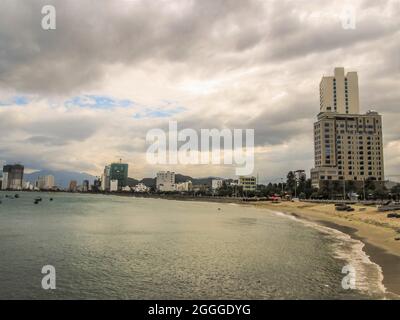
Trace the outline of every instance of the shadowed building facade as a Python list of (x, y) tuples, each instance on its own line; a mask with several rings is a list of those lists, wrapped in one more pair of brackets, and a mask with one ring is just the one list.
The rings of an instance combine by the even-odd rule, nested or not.
[(14, 190), (21, 190), (23, 182), (24, 166), (23, 166), (19, 164), (15, 164), (13, 165), (4, 165), (3, 170), (2, 189), (5, 190), (9, 189)]

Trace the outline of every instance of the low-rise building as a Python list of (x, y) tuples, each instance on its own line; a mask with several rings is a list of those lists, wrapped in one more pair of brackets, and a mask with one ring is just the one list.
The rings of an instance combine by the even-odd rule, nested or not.
[(134, 187), (133, 191), (137, 193), (146, 193), (150, 191), (150, 188), (145, 185), (146, 184), (140, 183)]
[(297, 170), (293, 173), (295, 174), (295, 178), (298, 185), (300, 181), (305, 180), (306, 180), (306, 174), (305, 170)]
[(239, 177), (239, 186), (242, 186), (244, 192), (252, 192), (256, 191), (257, 187), (257, 181), (256, 177), (252, 176), (247, 177), (243, 176)]
[(158, 191), (165, 192), (171, 192), (176, 191), (175, 177), (175, 173), (167, 171), (168, 172), (162, 171), (157, 173), (156, 183), (156, 187)]
[(191, 181), (189, 181), (185, 182), (176, 184), (176, 191), (181, 192), (188, 192), (192, 191), (193, 187), (193, 185)]
[(212, 190), (215, 191), (221, 188), (222, 188), (223, 184), (223, 180), (221, 179), (213, 179), (212, 182)]
[(119, 188), (118, 185), (118, 180), (110, 180), (110, 192), (117, 192)]

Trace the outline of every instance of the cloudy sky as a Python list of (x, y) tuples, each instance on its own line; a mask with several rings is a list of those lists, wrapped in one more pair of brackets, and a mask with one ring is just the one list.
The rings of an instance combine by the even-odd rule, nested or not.
[[(151, 166), (146, 161), (146, 133), (152, 128), (165, 128), (169, 120), (177, 120), (179, 128), (255, 129), (256, 170), (262, 181), (277, 179), (293, 169), (310, 169), (313, 165), (313, 123), (319, 110), (319, 82), (321, 77), (332, 73), (337, 65), (359, 73), (361, 104), (362, 111), (374, 109), (383, 114), (386, 175), (400, 175), (400, 0), (333, 1), (303, 0), (97, 0), (2, 0), (0, 4), (0, 162), (21, 162), (29, 169), (60, 169), (82, 171), (99, 176), (105, 164), (121, 159), (130, 164), (130, 176), (138, 178), (152, 175), (161, 168), (195, 176), (233, 176), (235, 171), (233, 166), (194, 165), (190, 166)], [(56, 30), (43, 30), (41, 8), (48, 4), (54, 5), (57, 15)], [(353, 12), (356, 24), (354, 30), (345, 23), (346, 12)]]

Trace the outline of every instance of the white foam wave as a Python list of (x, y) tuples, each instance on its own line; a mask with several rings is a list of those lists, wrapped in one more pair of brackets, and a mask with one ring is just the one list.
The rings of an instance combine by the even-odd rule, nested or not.
[(383, 283), (384, 278), (382, 268), (377, 264), (371, 261), (369, 257), (364, 250), (365, 244), (361, 241), (354, 239), (349, 235), (339, 230), (318, 224), (318, 223), (298, 218), (293, 215), (286, 214), (278, 211), (268, 210), (276, 215), (300, 222), (319, 231), (336, 240), (334, 242), (334, 246), (335, 257), (345, 261), (355, 269), (356, 273), (356, 288), (360, 291), (375, 296), (383, 296), (387, 294), (387, 291)]

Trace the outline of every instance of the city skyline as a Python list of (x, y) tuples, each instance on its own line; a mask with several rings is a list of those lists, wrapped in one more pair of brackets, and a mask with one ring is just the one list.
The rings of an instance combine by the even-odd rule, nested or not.
[[(383, 116), (383, 129), (386, 179), (400, 172), (400, 138), (397, 125), (400, 119), (398, 86), (400, 69), (398, 36), (400, 7), (397, 1), (375, 4), (369, 1), (355, 2), (356, 29), (344, 29), (339, 16), (347, 2), (338, 0), (329, 4), (300, 1), (269, 2), (251, 1), (246, 4), (204, 1), (189, 5), (178, 1), (174, 6), (147, 4), (139, 1), (116, 4), (106, 3), (102, 9), (94, 8), (85, 0), (79, 6), (53, 1), (57, 11), (57, 30), (43, 31), (40, 26), (42, 0), (16, 4), (6, 1), (1, 5), (0, 24), (8, 25), (15, 37), (0, 36), (5, 49), (2, 59), (0, 82), (0, 164), (22, 162), (27, 171), (44, 169), (77, 171), (99, 176), (106, 163), (116, 162), (120, 158), (130, 165), (129, 177), (141, 178), (153, 176), (159, 171), (168, 170), (199, 177), (213, 176), (234, 177), (234, 167), (206, 165), (180, 166), (153, 166), (146, 163), (146, 131), (155, 128), (165, 128), (170, 120), (177, 120), (181, 129), (186, 128), (255, 128), (255, 174), (259, 173), (261, 183), (285, 176), (288, 170), (305, 169), (308, 175), (314, 164), (313, 135), (312, 129), (319, 106), (319, 81), (336, 67), (358, 72), (361, 114), (373, 108)], [(324, 41), (321, 34), (329, 34), (329, 42)], [(26, 8), (38, 14), (26, 15)], [(158, 20), (158, 25), (147, 22)], [(18, 43), (17, 39), (30, 39)], [(106, 13), (108, 18), (100, 19)]]

